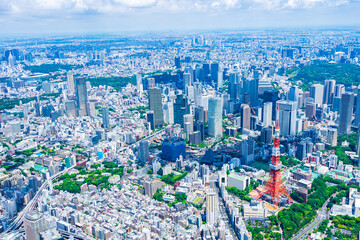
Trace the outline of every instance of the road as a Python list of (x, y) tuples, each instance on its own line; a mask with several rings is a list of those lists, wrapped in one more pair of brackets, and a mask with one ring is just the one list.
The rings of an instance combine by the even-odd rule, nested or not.
[(27, 213), (33, 209), (40, 195), (41, 195), (43, 190), (47, 188), (51, 182), (75, 167), (76, 166), (72, 166), (72, 167), (66, 169), (52, 176), (47, 180), (43, 183), (36, 193), (35, 195), (25, 207), (22, 211), (18, 213), (17, 217), (15, 219), (9, 226), (5, 231), (0, 234), (0, 238), (4, 236), (5, 234), (10, 232), (15, 229), (19, 228), (22, 224), (24, 218)]
[(225, 227), (227, 231), (226, 232), (231, 234), (233, 240), (238, 239), (235, 233), (229, 220), (229, 217), (226, 211), (226, 210), (223, 199), (219, 196), (219, 190), (216, 186), (215, 190), (216, 189), (218, 200), (219, 205), (220, 219), (225, 223)]
[[(300, 230), (298, 234), (294, 237), (293, 236), (292, 240), (299, 240), (304, 238), (320, 225), (322, 221), (326, 219), (327, 217), (327, 205), (330, 200), (330, 197), (323, 205), (319, 211), (318, 210), (317, 216), (313, 221), (304, 228)], [(337, 195), (337, 193), (335, 193), (331, 196), (333, 197)]]

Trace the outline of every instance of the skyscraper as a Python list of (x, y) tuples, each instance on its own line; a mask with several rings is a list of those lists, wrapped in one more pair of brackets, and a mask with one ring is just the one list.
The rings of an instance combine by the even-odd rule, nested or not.
[(218, 90), (223, 87), (223, 71), (218, 71), (217, 84), (217, 88)]
[(335, 89), (336, 81), (332, 79), (327, 79), (326, 81), (325, 79), (324, 90), (323, 103), (326, 104), (332, 104), (333, 96), (334, 98), (334, 93)]
[(240, 73), (237, 71), (231, 71), (229, 75), (229, 82), (228, 91), (231, 100), (235, 100), (240, 98), (240, 92), (241, 86)]
[(337, 135), (338, 137), (337, 131), (338, 133), (337, 129), (333, 128), (329, 128), (328, 131), (327, 141), (330, 145), (331, 146), (333, 147), (337, 145)]
[(215, 97), (217, 98), (210, 98), (209, 101), (208, 123), (208, 134), (214, 138), (218, 138), (222, 136), (222, 113), (221, 98)]
[(217, 82), (218, 74), (219, 69), (220, 71), (220, 67), (219, 63), (212, 63), (211, 66), (211, 80), (215, 81), (216, 82)]
[(149, 110), (149, 111), (146, 112), (146, 119), (149, 124), (150, 122), (150, 126), (151, 130), (154, 130), (155, 128), (154, 115), (154, 111)]
[(141, 140), (139, 144), (139, 155), (138, 153), (139, 162), (141, 165), (145, 165), (145, 163), (147, 163), (149, 159), (149, 142), (145, 140)]
[[(358, 128), (358, 137), (357, 150), (356, 148), (357, 152), (357, 155), (360, 156), (360, 125)], [(358, 157), (358, 167), (360, 170), (360, 157)]]
[(109, 111), (108, 107), (103, 107), (102, 110), (103, 127), (104, 129), (108, 129), (110, 128), (109, 115)]
[(164, 121), (164, 122), (170, 124), (174, 124), (174, 106), (172, 101), (168, 102), (167, 102), (163, 105)]
[(40, 240), (40, 232), (44, 231), (46, 228), (45, 224), (45, 220), (43, 216), (39, 213), (35, 211), (30, 211), (25, 215), (24, 222), (24, 226), (26, 239), (36, 240)]
[(40, 106), (40, 99), (38, 95), (36, 98), (35, 107), (35, 109), (36, 117), (40, 117), (41, 113)]
[(88, 105), (88, 96), (86, 84), (85, 80), (82, 76), (81, 78), (76, 78), (75, 85), (75, 91), (77, 108), (77, 112), (78, 116), (84, 116), (89, 115), (88, 111), (89, 109), (87, 105)]
[(198, 106), (202, 105), (202, 84), (198, 82), (195, 82), (194, 85), (194, 93), (195, 105)]
[(292, 86), (290, 89), (288, 97), (289, 102), (290, 101), (295, 101), (297, 104), (297, 108), (301, 107), (299, 105), (299, 103), (300, 91), (298, 86)]
[(187, 89), (190, 85), (191, 87), (191, 73), (187, 72), (183, 74), (183, 81), (184, 87), (183, 89), (186, 94), (187, 94)]
[(195, 121), (200, 121), (205, 122), (205, 118), (204, 107), (200, 106), (196, 106), (195, 109)]
[(292, 86), (290, 89), (288, 97), (289, 102), (290, 101), (296, 101), (297, 103), (299, 96), (299, 90), (298, 86)]
[(258, 106), (259, 100), (259, 93), (258, 95), (259, 89), (259, 78), (256, 78), (251, 81), (250, 90), (249, 95), (250, 93), (250, 104), (252, 107), (257, 106)]
[(356, 100), (356, 104), (355, 115), (354, 124), (355, 126), (359, 126), (360, 122), (360, 86), (358, 86)]
[(75, 92), (74, 78), (72, 73), (68, 73), (67, 76), (67, 87), (71, 92)]
[(73, 100), (69, 101), (66, 101), (65, 104), (65, 108), (66, 114), (68, 117), (73, 116), (71, 117), (76, 117), (76, 102)]
[(47, 82), (49, 81), (45, 81), (42, 83), (42, 87), (45, 93), (46, 94), (50, 94), (51, 92), (51, 83)]
[(339, 130), (339, 134), (347, 134), (350, 132), (351, 128), (351, 123), (353, 110), (354, 102), (354, 94), (352, 93), (344, 93), (343, 95), (342, 93), (341, 104), (340, 119)]
[(242, 160), (242, 164), (246, 165), (250, 165), (253, 161), (254, 163), (254, 159), (255, 141), (252, 139), (248, 139), (250, 140), (242, 141), (240, 142), (241, 156)]
[(155, 127), (158, 127), (163, 125), (163, 119), (162, 100), (161, 89), (159, 88), (151, 88), (153, 89), (149, 89), (149, 107), (154, 113), (154, 121)]
[(143, 90), (142, 78), (141, 74), (136, 74), (136, 87), (138, 92), (142, 92)]
[(219, 214), (218, 203), (218, 198), (215, 192), (212, 191), (208, 191), (206, 194), (206, 222), (211, 225), (215, 223), (216, 223)]
[(251, 113), (250, 106), (246, 104), (242, 104), (241, 107), (241, 126), (242, 130), (246, 129), (250, 130), (250, 125)]
[[(317, 106), (321, 106), (322, 105), (324, 90), (324, 86), (320, 84), (313, 84), (310, 88), (310, 97), (314, 99), (315, 104), (317, 104)], [(280, 127), (281, 129), (281, 126)]]
[(183, 125), (183, 116), (186, 114), (190, 113), (190, 110), (187, 97), (186, 96), (182, 94), (178, 94), (176, 97), (174, 105), (174, 123), (177, 124)]
[(279, 121), (280, 131), (281, 136), (287, 136), (296, 134), (296, 106), (297, 106), (296, 102), (283, 100), (279, 100), (277, 103), (278, 109), (278, 113), (277, 111)]
[(263, 104), (263, 108), (262, 119), (264, 127), (266, 127), (270, 125), (271, 125), (272, 121), (272, 102), (266, 102)]
[(335, 86), (334, 97), (340, 97), (341, 99), (342, 94), (345, 93), (345, 86), (342, 84), (336, 84)]
[(175, 66), (176, 68), (180, 68), (181, 67), (180, 58), (181, 57), (175, 57)]
[(316, 105), (317, 104), (313, 103), (310, 102), (306, 104), (306, 108), (305, 113), (306, 111), (306, 117), (311, 120), (313, 120), (314, 116), (315, 118), (316, 110)]
[(184, 130), (186, 134), (186, 138), (190, 139), (189, 138), (190, 134), (194, 133), (193, 132), (194, 127), (193, 122), (193, 115), (189, 114), (185, 114), (184, 117)]

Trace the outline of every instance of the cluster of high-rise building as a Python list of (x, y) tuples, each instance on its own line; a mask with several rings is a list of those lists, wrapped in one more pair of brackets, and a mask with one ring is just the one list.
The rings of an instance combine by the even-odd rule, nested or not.
[[(0, 134), (0, 235), (6, 239), (58, 239), (62, 237), (80, 239), (237, 239), (253, 239), (246, 226), (255, 221), (266, 223), (266, 218), (293, 202), (288, 193), (295, 193), (307, 201), (313, 180), (321, 174), (347, 183), (360, 186), (360, 173), (359, 148), (337, 136), (357, 133), (360, 122), (360, 88), (331, 78), (304, 86), (301, 82), (290, 81), (288, 77), (319, 60), (331, 64), (359, 65), (360, 41), (345, 35), (329, 33), (333, 38), (313, 33), (289, 34), (282, 32), (251, 32), (237, 34), (171, 35), (157, 35), (152, 38), (128, 36), (120, 41), (97, 38), (72, 38), (53, 49), (57, 41), (41, 44), (29, 41), (25, 46), (12, 43), (0, 55)], [(358, 192), (351, 190), (343, 206), (333, 205), (331, 215), (354, 212), (358, 217)], [(231, 190), (246, 191), (255, 184), (260, 186), (239, 199)], [(73, 50), (80, 41), (84, 48)], [(71, 188), (66, 189), (63, 184), (71, 184)]]

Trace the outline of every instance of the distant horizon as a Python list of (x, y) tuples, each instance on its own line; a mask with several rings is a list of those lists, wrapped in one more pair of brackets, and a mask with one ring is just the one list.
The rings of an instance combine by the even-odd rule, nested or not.
[(59, 36), (64, 36), (68, 37), (75, 36), (94, 36), (104, 34), (108, 36), (123, 34), (147, 34), (145, 33), (154, 34), (161, 34), (165, 33), (172, 34), (205, 34), (219, 33), (244, 32), (266, 32), (270, 31), (279, 32), (287, 32), (308, 31), (312, 32), (321, 31), (340, 31), (360, 31), (360, 24), (356, 25), (339, 25), (297, 26), (267, 27), (256, 27), (222, 28), (196, 29), (180, 29), (174, 30), (170, 29), (154, 30), (119, 30), (97, 31), (92, 31), (54, 32), (22, 32), (0, 33), (0, 37), (10, 37), (8, 38), (17, 37), (35, 37), (50, 36), (54, 37)]

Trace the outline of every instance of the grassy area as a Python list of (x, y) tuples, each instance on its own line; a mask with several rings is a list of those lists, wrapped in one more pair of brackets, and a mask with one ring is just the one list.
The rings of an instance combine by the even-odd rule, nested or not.
[(85, 80), (90, 81), (90, 82), (92, 86), (96, 86), (105, 85), (113, 87), (115, 90), (120, 91), (122, 87), (124, 87), (129, 83), (133, 85), (136, 85), (136, 76), (134, 75), (131, 77), (102, 77), (88, 78)]
[(24, 70), (28, 70), (32, 72), (33, 73), (50, 73), (60, 71), (68, 71), (74, 69), (81, 68), (81, 66), (77, 65), (59, 64), (44, 64), (40, 65), (25, 66), (24, 69)]
[(194, 204), (199, 204), (203, 199), (204, 198), (198, 197), (194, 200)]
[(299, 68), (291, 69), (287, 71), (287, 75), (290, 77), (290, 81), (296, 82), (300, 81), (301, 83), (299, 87), (308, 92), (310, 86), (315, 83), (319, 83), (323, 84), (325, 79), (335, 79), (338, 84), (343, 84), (347, 86), (360, 84), (360, 66), (352, 64), (339, 64), (329, 63), (322, 61), (315, 61), (313, 64)]
[(270, 171), (270, 169), (269, 164), (268, 164), (264, 162), (259, 162), (258, 161), (251, 163), (250, 166), (255, 168), (264, 170), (268, 172)]

